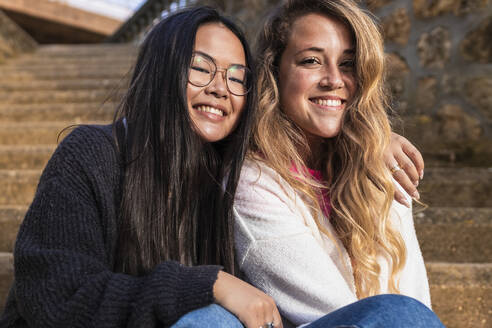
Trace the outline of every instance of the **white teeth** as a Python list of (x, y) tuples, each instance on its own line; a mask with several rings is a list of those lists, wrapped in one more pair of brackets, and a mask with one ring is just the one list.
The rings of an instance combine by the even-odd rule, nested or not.
[(324, 99), (316, 98), (318, 99), (313, 99), (313, 102), (320, 105), (324, 106), (333, 107), (341, 106), (342, 102), (340, 99), (336, 100), (330, 99)]
[(207, 112), (215, 114), (220, 116), (224, 116), (224, 112), (221, 110), (210, 106), (200, 105), (202, 106), (197, 106), (196, 109), (203, 112)]

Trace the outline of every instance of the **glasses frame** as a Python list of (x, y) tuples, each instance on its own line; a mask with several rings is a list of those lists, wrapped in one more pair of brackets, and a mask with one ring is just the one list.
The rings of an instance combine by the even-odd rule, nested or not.
[[(204, 58), (212, 63), (213, 73), (208, 83), (204, 84), (199, 84), (195, 83), (190, 80), (190, 73), (188, 73), (188, 82), (193, 85), (199, 87), (205, 87), (209, 85), (215, 78), (217, 72), (220, 72), (225, 81), (226, 86), (228, 91), (232, 94), (238, 96), (244, 96), (250, 92), (252, 87), (250, 80), (252, 75), (251, 70), (246, 66), (238, 64), (232, 64), (225, 68), (219, 68), (216, 63), (214, 59), (210, 56), (204, 53), (200, 52), (194, 52), (193, 51), (189, 68), (191, 71), (191, 64), (196, 56), (200, 56)], [(247, 86), (245, 93), (240, 94), (233, 92), (229, 86), (228, 77), (228, 72), (231, 67), (240, 67), (245, 69), (246, 75)]]

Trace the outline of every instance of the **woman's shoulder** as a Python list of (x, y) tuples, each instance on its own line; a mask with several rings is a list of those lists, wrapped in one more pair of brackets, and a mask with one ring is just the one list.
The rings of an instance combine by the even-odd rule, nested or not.
[(79, 125), (72, 129), (70, 133), (66, 136), (60, 144), (58, 149), (73, 148), (82, 151), (89, 149), (98, 149), (116, 146), (112, 134), (113, 127), (112, 123), (107, 125)]
[(265, 163), (262, 159), (255, 156), (248, 156), (245, 160), (242, 167), (241, 172), (240, 183), (247, 183), (251, 184), (269, 182), (275, 181), (278, 182), (283, 180), (279, 174), (273, 169)]
[(277, 198), (283, 202), (290, 203), (297, 198), (297, 193), (279, 173), (272, 168), (260, 158), (249, 156), (244, 162), (242, 168), (238, 186), (236, 193), (236, 201), (239, 201), (244, 198), (250, 200), (252, 199)]
[(117, 149), (115, 140), (113, 136), (113, 127), (112, 123), (107, 125), (80, 125), (74, 128), (62, 141), (57, 148), (56, 152), (69, 153), (79, 158), (96, 159), (103, 157), (107, 157), (114, 154)]
[(121, 161), (117, 149), (116, 144), (112, 135), (113, 125), (79, 125), (70, 132), (60, 143), (47, 164), (43, 173), (43, 177), (45, 178), (79, 175), (83, 172), (90, 172), (104, 174), (115, 171), (114, 168), (119, 166)]

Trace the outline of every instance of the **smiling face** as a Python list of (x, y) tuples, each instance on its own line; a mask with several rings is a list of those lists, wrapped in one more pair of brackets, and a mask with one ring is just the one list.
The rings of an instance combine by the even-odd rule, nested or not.
[(290, 119), (306, 133), (311, 148), (324, 138), (330, 138), (335, 136), (339, 133), (347, 104), (352, 100), (356, 91), (355, 66), (355, 55), (352, 35), (347, 27), (342, 23), (332, 18), (318, 14), (307, 14), (296, 19), (292, 26), (290, 39), (280, 59), (279, 78), (280, 103), (283, 111)]
[(198, 28), (195, 40), (194, 49), (194, 53), (198, 53), (213, 60), (218, 69), (212, 81), (206, 86), (202, 87), (196, 86), (188, 82), (187, 87), (187, 103), (190, 116), (199, 135), (207, 142), (213, 142), (221, 140), (230, 134), (236, 127), (246, 102), (246, 96), (237, 96), (231, 93), (228, 89), (225, 78), (225, 70), (232, 65), (246, 66), (245, 52), (239, 38), (225, 26), (219, 23), (207, 23)]

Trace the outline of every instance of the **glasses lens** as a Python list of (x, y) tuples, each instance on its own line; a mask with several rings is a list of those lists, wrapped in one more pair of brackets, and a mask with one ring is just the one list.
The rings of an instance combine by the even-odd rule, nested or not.
[(249, 91), (250, 79), (250, 72), (248, 68), (243, 66), (233, 65), (228, 68), (227, 73), (227, 84), (230, 92), (236, 95), (245, 95)]
[(209, 84), (213, 77), (215, 71), (214, 64), (208, 59), (200, 55), (194, 55), (191, 62), (189, 72), (189, 79), (188, 77), (190, 83), (196, 86), (205, 86)]

